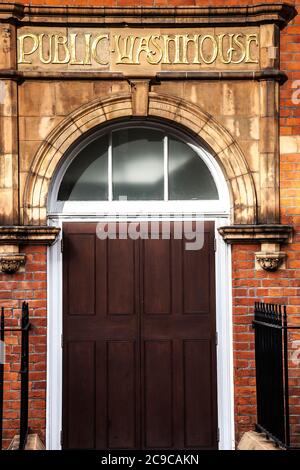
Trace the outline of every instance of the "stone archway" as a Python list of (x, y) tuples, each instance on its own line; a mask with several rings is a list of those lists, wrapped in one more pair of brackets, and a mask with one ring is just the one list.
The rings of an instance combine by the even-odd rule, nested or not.
[[(169, 95), (150, 92), (148, 98), (147, 116), (175, 123), (199, 138), (209, 147), (222, 169), (230, 191), (232, 204), (232, 221), (236, 224), (252, 224), (257, 222), (257, 199), (253, 177), (246, 160), (239, 146), (228, 131), (210, 115), (206, 113), (198, 106)], [(65, 119), (49, 134), (40, 147), (34, 158), (26, 180), (23, 201), (23, 224), (42, 225), (46, 224), (47, 206), (47, 200), (51, 178), (55, 173), (57, 166), (67, 151), (82, 135), (96, 127), (117, 119), (135, 117), (132, 94), (118, 94), (111, 98), (103, 100), (96, 100), (79, 108)]]

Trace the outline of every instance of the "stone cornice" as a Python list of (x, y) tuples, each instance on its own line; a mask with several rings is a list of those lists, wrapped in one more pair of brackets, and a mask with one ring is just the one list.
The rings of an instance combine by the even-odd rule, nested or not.
[(60, 229), (56, 227), (44, 226), (0, 226), (0, 245), (11, 245), (30, 244), (49, 245), (53, 244), (57, 237), (60, 231)]
[(294, 7), (288, 3), (262, 4), (250, 6), (236, 6), (186, 7), (182, 6), (174, 7), (102, 7), (54, 6), (40, 6), (24, 5), (16, 3), (0, 3), (0, 21), (13, 20), (21, 24), (28, 23), (32, 24), (53, 23), (76, 24), (80, 23), (102, 25), (152, 25), (157, 24), (182, 26), (188, 24), (205, 26), (214, 24), (223, 25), (247, 25), (269, 23), (276, 23), (283, 27), (297, 14)]
[(231, 244), (237, 244), (276, 243), (287, 243), (291, 240), (293, 229), (291, 225), (271, 224), (263, 224), (261, 225), (237, 225), (221, 227), (218, 229), (225, 242)]
[[(265, 69), (258, 71), (239, 70), (237, 71), (189, 71), (191, 72), (170, 71), (160, 72), (153, 76), (152, 80), (162, 81), (167, 80), (201, 80), (205, 81), (214, 80), (253, 80), (255, 81), (270, 80), (276, 81), (283, 85), (288, 78), (285, 72), (272, 69)], [(124, 80), (138, 78), (138, 79), (149, 78), (149, 74), (143, 77), (141, 74), (131, 75), (118, 72), (103, 72), (89, 71), (85, 72), (43, 71), (19, 71), (10, 69), (8, 70), (0, 70), (0, 79), (10, 79), (18, 81), (22, 81), (27, 79), (34, 80), (53, 80), (57, 79), (62, 80), (115, 80)]]

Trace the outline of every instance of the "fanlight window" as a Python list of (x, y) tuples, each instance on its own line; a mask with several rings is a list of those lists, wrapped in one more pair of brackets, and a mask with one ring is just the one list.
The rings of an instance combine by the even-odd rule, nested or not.
[(103, 136), (99, 137), (86, 145), (75, 158), (68, 167), (61, 183), (58, 195), (58, 201), (114, 201), (121, 200), (136, 201), (151, 200), (155, 201), (198, 200), (218, 200), (219, 196), (216, 185), (208, 167), (201, 157), (201, 149), (161, 130), (139, 127), (114, 130)]

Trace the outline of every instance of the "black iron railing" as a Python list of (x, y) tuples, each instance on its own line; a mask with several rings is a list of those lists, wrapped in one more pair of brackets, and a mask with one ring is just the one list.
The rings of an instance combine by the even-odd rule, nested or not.
[(291, 448), (291, 440), (289, 390), (289, 367), (288, 344), (288, 330), (300, 330), (298, 326), (288, 326), (287, 321), (286, 306), (257, 302), (256, 301), (253, 325), (255, 329), (255, 352), (256, 374), (257, 412), (257, 422), (256, 426), (257, 430), (264, 433), (279, 445), (288, 449)]
[[(28, 430), (28, 391), (29, 369), (29, 331), (31, 325), (29, 319), (29, 310), (28, 303), (23, 302), (22, 307), (21, 328), (5, 328), (5, 321), (4, 308), (1, 309), (1, 329), (0, 333), (1, 337), (1, 341), (5, 342), (5, 332), (21, 331), (21, 365), (20, 369), (21, 379), (20, 416), (20, 420), (19, 433), (20, 437), (19, 442), (19, 450), (24, 450), (26, 445)], [(5, 378), (4, 367), (3, 363), (0, 363), (0, 450), (2, 450), (3, 434), (3, 414), (4, 396), (3, 391)]]

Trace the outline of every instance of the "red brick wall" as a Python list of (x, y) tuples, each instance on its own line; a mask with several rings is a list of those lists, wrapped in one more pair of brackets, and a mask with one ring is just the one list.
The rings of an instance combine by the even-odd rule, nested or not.
[[(292, 104), (293, 84), (296, 80), (300, 80), (300, 15), (299, 13), (281, 34), (281, 69), (286, 72), (287, 72), (289, 80), (281, 88), (281, 114), (280, 131), (281, 135), (300, 135), (300, 105)], [(296, 10), (300, 13), (300, 1), (290, 2), (295, 4)]]
[[(280, 163), (280, 187), (281, 223), (293, 224), (295, 232), (293, 239), (293, 243), (286, 248), (288, 256), (286, 268), (275, 273), (268, 274), (262, 271), (254, 271), (253, 250), (259, 250), (259, 246), (233, 246), (233, 313), (234, 335), (235, 399), (236, 426), (237, 436), (255, 422), (255, 380), (253, 344), (254, 338), (251, 322), (253, 317), (253, 304), (255, 300), (286, 304), (289, 323), (300, 323), (300, 154), (286, 154), (281, 154)], [(296, 105), (291, 101), (294, 90), (293, 85), (296, 80), (300, 80), (300, 15), (298, 15), (281, 34), (281, 69), (287, 72), (289, 80), (281, 88), (280, 117), (280, 135), (285, 136), (300, 136), (300, 104)], [(294, 394), (300, 396), (298, 372), (293, 369), (290, 384)], [(292, 396), (290, 401), (293, 405), (292, 413), (299, 413), (299, 400)], [(292, 418), (292, 422), (296, 422), (292, 431), (300, 433), (299, 419)], [(300, 12), (300, 1), (293, 2)]]
[[(12, 275), (0, 275), (0, 305), (5, 307), (6, 326), (20, 327), (20, 317), (22, 301), (26, 299), (29, 303), (32, 328), (30, 332), (30, 345), (29, 410), (29, 425), (34, 431), (39, 433), (44, 442), (45, 436), (46, 390), (46, 361), (47, 339), (46, 335), (47, 317), (46, 303), (47, 293), (46, 246), (28, 246), (21, 250), (27, 255), (26, 270)], [(20, 394), (20, 362), (21, 338), (20, 333), (8, 333), (5, 338), (6, 348), (5, 385), (4, 397), (5, 401), (4, 414), (4, 448), (8, 445), (11, 439), (18, 431), (19, 422)]]
[[(235, 396), (235, 409), (236, 435), (238, 440), (242, 433), (254, 425), (256, 418), (256, 412), (254, 348), (254, 333), (251, 325), (253, 318), (253, 304), (257, 300), (273, 303), (281, 303), (287, 305), (289, 323), (300, 324), (300, 287), (299, 254), (296, 250), (300, 247), (299, 243), (294, 243), (287, 250), (288, 255), (287, 268), (273, 273), (254, 270), (254, 258), (253, 251), (259, 251), (259, 246), (246, 245), (233, 247), (233, 319)], [(300, 395), (299, 368), (290, 362), (291, 369), (289, 382), (290, 391), (291, 414), (297, 413), (299, 417), (290, 419), (295, 425), (292, 429), (293, 441), (300, 444), (300, 417), (299, 400)], [(292, 344), (289, 340), (289, 353), (292, 354)], [(300, 341), (300, 333), (292, 339)], [(294, 237), (299, 241), (299, 231)], [(295, 264), (299, 266), (297, 271), (295, 268)], [(284, 214), (286, 208), (282, 207)]]

